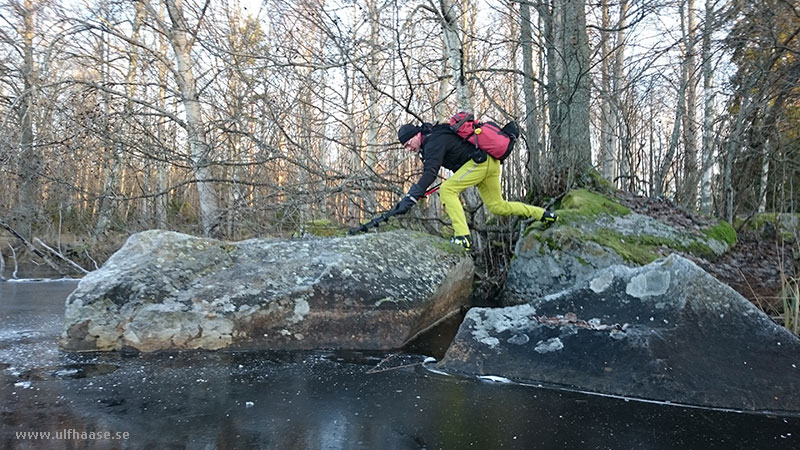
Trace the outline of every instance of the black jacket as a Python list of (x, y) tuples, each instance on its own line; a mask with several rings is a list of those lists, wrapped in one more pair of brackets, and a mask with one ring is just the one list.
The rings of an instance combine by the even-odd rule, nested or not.
[(423, 139), (420, 151), (420, 155), (423, 161), (423, 172), (417, 183), (411, 187), (408, 194), (415, 199), (423, 197), (427, 189), (435, 180), (441, 167), (456, 171), (465, 163), (470, 160), (475, 152), (481, 152), (475, 146), (467, 142), (449, 128), (448, 124), (434, 125), (431, 132), (427, 135), (423, 134)]

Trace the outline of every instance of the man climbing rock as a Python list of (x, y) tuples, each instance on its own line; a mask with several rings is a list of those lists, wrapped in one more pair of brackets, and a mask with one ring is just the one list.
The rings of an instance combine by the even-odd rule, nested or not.
[(407, 150), (419, 153), (423, 161), (424, 166), (422, 175), (395, 207), (395, 214), (404, 214), (425, 194), (426, 190), (435, 179), (441, 167), (454, 171), (453, 175), (441, 184), (440, 197), (452, 222), (454, 236), (451, 241), (467, 249), (471, 248), (471, 238), (464, 211), (459, 198), (461, 192), (471, 186), (477, 186), (480, 195), (490, 212), (497, 215), (520, 215), (551, 223), (557, 220), (556, 214), (539, 207), (519, 202), (508, 202), (502, 198), (500, 176), (500, 161), (462, 139), (446, 124), (436, 125), (424, 124), (420, 126), (412, 124), (404, 124), (398, 129), (398, 140)]

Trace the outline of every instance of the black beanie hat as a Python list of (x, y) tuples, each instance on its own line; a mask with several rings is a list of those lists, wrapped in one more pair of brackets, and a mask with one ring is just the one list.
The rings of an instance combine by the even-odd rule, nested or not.
[(412, 138), (421, 131), (421, 127), (411, 124), (405, 124), (399, 128), (398, 133), (398, 139), (402, 145), (404, 144)]

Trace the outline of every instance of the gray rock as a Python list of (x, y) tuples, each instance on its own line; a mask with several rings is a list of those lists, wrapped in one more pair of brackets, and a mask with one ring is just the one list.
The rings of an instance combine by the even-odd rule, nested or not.
[(452, 373), (499, 376), (526, 383), (540, 383), (614, 395), (696, 405), (747, 410), (800, 412), (800, 339), (775, 323), (734, 290), (723, 284), (683, 257), (674, 255), (642, 267), (632, 268), (619, 265), (607, 268), (570, 290), (536, 299), (528, 304), (495, 309), (475, 308), (469, 311), (444, 359), (438, 365), (439, 369)]
[[(632, 267), (639, 266), (676, 251), (688, 251), (692, 249), (704, 249), (711, 256), (720, 256), (729, 250), (728, 244), (706, 236), (696, 230), (679, 230), (656, 219), (637, 213), (630, 213), (623, 216), (600, 215), (596, 217), (574, 220), (570, 223), (557, 225), (545, 230), (533, 230), (527, 233), (517, 242), (515, 254), (500, 301), (504, 305), (516, 305), (526, 303), (532, 299), (565, 290), (595, 277), (598, 270), (614, 265), (622, 264)], [(602, 246), (598, 241), (607, 243)]]
[(257, 239), (231, 243), (163, 231), (149, 231), (136, 234), (99, 269), (85, 276), (66, 302), (65, 323), (60, 342), (61, 349), (76, 351), (138, 350), (143, 351), (196, 349), (392, 349), (400, 347), (420, 333), (461, 308), (470, 298), (473, 270), (472, 259), (443, 240), (429, 235), (409, 232), (374, 233), (354, 237), (304, 240), (275, 240)]
[(574, 228), (556, 226), (546, 231), (543, 238), (537, 233), (533, 233), (518, 241), (515, 252), (515, 257), (511, 265), (500, 301), (504, 305), (513, 305), (524, 304), (535, 298), (562, 291), (590, 278), (600, 269), (624, 263), (623, 258), (612, 250), (591, 241), (585, 241), (579, 233), (574, 233)]

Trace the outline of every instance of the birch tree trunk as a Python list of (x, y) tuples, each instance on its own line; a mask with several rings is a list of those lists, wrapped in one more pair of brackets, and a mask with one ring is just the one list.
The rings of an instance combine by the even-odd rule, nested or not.
[(473, 111), (471, 96), (465, 74), (465, 64), (463, 47), (458, 20), (461, 15), (459, 10), (455, 3), (450, 0), (440, 0), (440, 18), (443, 34), (446, 70), (451, 79), (456, 92), (457, 100), (457, 106), (460, 111)]
[[(469, 88), (466, 77), (466, 63), (462, 30), (459, 24), (459, 19), (463, 18), (463, 12), (452, 0), (439, 0), (439, 19), (442, 26), (445, 61), (445, 75), (443, 79), (451, 78), (455, 89), (457, 100), (457, 106), (460, 111), (474, 111)], [(465, 211), (475, 211), (473, 218), (473, 224), (484, 225), (486, 217), (485, 208), (482, 208), (480, 198), (475, 187), (465, 190), (462, 195), (465, 205)], [(477, 249), (481, 247), (480, 235), (472, 234)]]
[[(618, 145), (619, 138), (626, 126), (624, 117), (621, 111), (623, 94), (626, 82), (624, 68), (627, 37), (627, 18), (629, 6), (628, 0), (621, 0), (617, 26), (615, 44), (611, 93), (610, 114), (611, 131), (609, 146), (614, 153), (619, 147), (619, 153), (616, 158), (617, 170), (617, 176), (627, 176), (629, 181), (629, 188), (634, 183), (633, 170), (629, 163), (630, 159), (627, 154), (629, 149)], [(621, 182), (619, 186), (624, 186)]]
[(601, 175), (607, 180), (613, 182), (615, 177), (613, 135), (611, 109), (612, 95), (611, 66), (609, 62), (611, 58), (610, 45), (610, 21), (608, 0), (602, 0), (601, 5), (601, 62), (600, 123), (600, 136), (599, 163)]
[(714, 115), (713, 104), (714, 100), (713, 85), (713, 65), (711, 59), (711, 39), (714, 28), (715, 17), (713, 0), (705, 0), (705, 12), (702, 42), (702, 62), (703, 84), (704, 110), (702, 142), (702, 180), (700, 190), (700, 209), (705, 214), (712, 214), (712, 194), (711, 189), (713, 150), (713, 129)]
[(534, 83), (535, 72), (533, 61), (533, 38), (530, 7), (527, 2), (522, 2), (520, 6), (521, 24), (520, 30), (523, 65), (523, 92), (525, 104), (525, 135), (528, 151), (528, 165), (527, 192), (537, 192), (539, 188), (540, 154), (540, 133), (537, 118), (537, 94)]
[(754, 107), (754, 100), (751, 95), (751, 91), (755, 87), (758, 77), (754, 75), (748, 81), (745, 89), (742, 90), (744, 96), (741, 100), (738, 112), (732, 124), (723, 169), (723, 175), (722, 188), (724, 195), (724, 208), (725, 218), (729, 223), (733, 223), (733, 218), (735, 213), (733, 180), (734, 176), (733, 169), (733, 162), (743, 146), (744, 134), (746, 125), (746, 118), (751, 114)]
[[(122, 142), (126, 135), (125, 130), (129, 128), (128, 123), (133, 114), (133, 100), (135, 93), (135, 81), (139, 59), (136, 47), (130, 47), (127, 52), (129, 66), (125, 80), (126, 99), (120, 127), (116, 130), (119, 134), (112, 144), (111, 151), (106, 153), (105, 162), (105, 169), (103, 173), (103, 189), (98, 210), (98, 217), (93, 234), (95, 238), (106, 232), (111, 220), (111, 215), (114, 210), (115, 187), (120, 183), (120, 170), (122, 163), (123, 146)], [(104, 64), (110, 64), (110, 60), (106, 55), (109, 51), (109, 45), (103, 32), (100, 43), (101, 62), (105, 65), (100, 69), (104, 83), (108, 83), (108, 67)], [(143, 9), (142, 4), (137, 2), (135, 6), (135, 14), (131, 38), (133, 42), (138, 42), (140, 29), (143, 17)], [(104, 95), (107, 121), (110, 115), (110, 95), (107, 91)], [(103, 3), (102, 9), (108, 16), (108, 7)]]
[[(160, 194), (154, 199), (154, 208), (155, 224), (156, 228), (167, 230), (169, 225), (167, 218), (170, 192), (168, 192), (169, 176), (169, 165), (165, 156), (161, 161), (158, 160), (154, 162), (156, 174), (155, 177), (155, 191)], [(157, 69), (158, 73), (158, 105), (162, 111), (167, 111), (167, 68), (164, 64), (159, 64)], [(159, 121), (155, 124), (156, 130), (156, 135), (158, 139), (158, 145), (154, 145), (154, 151), (166, 154), (165, 147), (168, 140), (168, 133), (166, 125), (163, 121)], [(166, 55), (168, 44), (164, 34), (158, 34), (157, 38), (159, 54)], [(159, 17), (159, 21), (163, 21), (163, 7), (160, 7), (158, 13)]]
[[(368, 107), (367, 122), (366, 145), (364, 153), (364, 164), (366, 168), (365, 173), (377, 166), (377, 153), (379, 146), (378, 138), (379, 128), (379, 98), (377, 90), (369, 86), (368, 91)], [(375, 82), (380, 79), (379, 66), (381, 48), (380, 37), (380, 14), (376, 0), (369, 0), (367, 6), (370, 19), (370, 44), (372, 48), (370, 52), (369, 65), (367, 72), (369, 78)], [(377, 202), (374, 190), (368, 188), (363, 190), (364, 194), (363, 199), (365, 209), (371, 213), (377, 212)]]
[(760, 156), (761, 160), (761, 170), (757, 202), (757, 211), (760, 213), (766, 212), (768, 184), (770, 175), (771, 160), (776, 150), (772, 145), (779, 140), (777, 128), (778, 117), (784, 106), (785, 97), (779, 97), (773, 99), (763, 112), (764, 118), (761, 125), (759, 134), (763, 137), (762, 147)]
[(16, 112), (20, 127), (19, 156), (19, 187), (15, 211), (17, 231), (27, 238), (31, 236), (41, 202), (40, 196), (39, 175), (42, 161), (34, 145), (34, 109), (37, 84), (34, 57), (34, 43), (36, 7), (31, 0), (25, 0), (23, 5), (14, 4), (17, 13), (22, 17), (23, 27), (21, 31), (23, 44), (22, 49), (23, 60), (21, 70), (22, 82), (22, 89), (20, 93)]
[(537, 2), (537, 10), (542, 24), (544, 39), (544, 65), (546, 69), (546, 80), (543, 86), (542, 104), (547, 106), (549, 126), (549, 150), (548, 167), (557, 165), (554, 161), (560, 157), (562, 126), (562, 104), (556, 100), (561, 96), (561, 81), (564, 76), (564, 63), (559, 54), (557, 43), (559, 39), (561, 26), (560, 25), (563, 21), (561, 9), (553, 7), (550, 2)]
[(763, 145), (761, 157), (762, 161), (761, 173), (759, 186), (758, 205), (757, 210), (760, 214), (766, 212), (767, 194), (767, 190), (769, 177), (770, 163), (770, 151), (771, 139), (768, 138)]
[[(655, 184), (653, 194), (655, 196), (660, 196), (666, 194), (666, 180), (669, 170), (672, 165), (678, 147), (681, 127), (685, 110), (686, 103), (684, 99), (688, 82), (689, 64), (689, 58), (684, 57), (681, 66), (680, 78), (676, 97), (678, 101), (675, 116), (674, 124), (667, 152), (658, 169), (655, 179)], [(681, 27), (686, 39), (686, 32), (685, 15), (681, 5)], [(681, 188), (676, 185), (676, 189)]]
[(208, 236), (218, 236), (221, 232), (220, 223), (221, 219), (218, 204), (217, 194), (212, 181), (213, 176), (209, 161), (211, 149), (206, 139), (205, 126), (194, 75), (191, 53), (192, 43), (183, 12), (182, 0), (164, 0), (172, 26), (168, 36), (175, 54), (176, 72), (176, 81), (179, 87), (182, 103), (185, 109), (187, 138), (189, 143), (191, 161), (197, 188), (200, 212), (204, 234)]
[[(118, 172), (119, 164), (114, 163), (120, 159), (115, 155), (116, 145), (113, 139), (107, 139), (111, 144), (106, 144), (100, 149), (102, 157), (102, 192), (98, 200), (97, 213), (97, 220), (92, 234), (95, 239), (106, 231), (110, 220), (111, 208), (110, 204), (114, 195), (114, 184), (118, 179)], [(97, 46), (97, 58), (100, 63), (98, 70), (100, 75), (100, 83), (105, 86), (109, 84), (109, 55), (110, 51), (105, 31), (100, 31)], [(103, 131), (110, 132), (112, 128), (108, 123), (111, 116), (111, 94), (107, 91), (102, 91), (103, 115), (99, 122), (106, 124)], [(110, 22), (107, 4), (103, 3), (98, 5), (101, 12), (101, 19), (105, 22)]]
[(692, 210), (697, 207), (697, 185), (699, 180), (697, 162), (697, 136), (696, 113), (696, 85), (697, 87), (695, 57), (696, 25), (695, 0), (687, 0), (686, 14), (687, 18), (686, 41), (686, 51), (687, 81), (685, 101), (686, 108), (683, 120), (685, 154), (683, 171), (684, 175), (681, 203)]
[[(365, 148), (361, 138), (361, 131), (356, 120), (357, 114), (356, 96), (353, 92), (353, 88), (356, 84), (356, 72), (351, 74), (347, 67), (343, 68), (344, 77), (347, 81), (343, 87), (343, 97), (346, 105), (347, 127), (349, 134), (349, 139), (344, 140), (349, 143), (350, 167), (360, 169), (362, 173), (369, 173), (370, 168), (367, 164), (367, 155), (370, 151), (368, 141)], [(360, 202), (353, 202), (349, 209), (350, 216), (361, 218), (362, 212), (366, 211), (367, 215), (374, 214), (375, 210), (370, 208), (368, 201), (369, 195), (374, 199), (374, 191), (372, 191), (366, 186), (367, 180), (360, 180), (361, 188), (358, 193)]]

